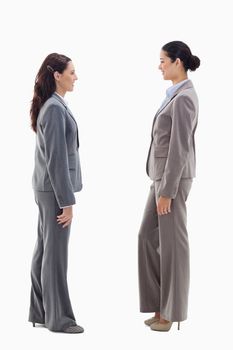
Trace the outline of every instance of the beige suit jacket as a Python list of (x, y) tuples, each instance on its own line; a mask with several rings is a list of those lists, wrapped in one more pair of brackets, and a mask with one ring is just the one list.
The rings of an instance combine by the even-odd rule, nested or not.
[(195, 143), (194, 136), (198, 119), (198, 98), (192, 83), (189, 79), (170, 98), (167, 102), (156, 114), (153, 122), (150, 147), (147, 160), (147, 173), (153, 181), (161, 181), (159, 189), (159, 195), (164, 197), (175, 198), (179, 187), (180, 180), (184, 178), (193, 178), (196, 174), (196, 166)]

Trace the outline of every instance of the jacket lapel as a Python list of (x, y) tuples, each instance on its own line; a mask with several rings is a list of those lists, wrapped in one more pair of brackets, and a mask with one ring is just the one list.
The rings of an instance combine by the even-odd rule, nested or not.
[(156, 113), (156, 115), (154, 116), (156, 116), (168, 105), (175, 96), (176, 95), (172, 96), (168, 99), (167, 100), (165, 104), (160, 107)]
[(170, 103), (177, 94), (183, 90), (190, 88), (193, 88), (193, 85), (191, 81), (189, 79), (187, 82), (178, 89), (175, 93), (170, 96), (170, 97), (162, 107), (160, 107), (156, 113), (155, 117), (157, 117), (160, 112)]
[(156, 120), (159, 115), (164, 109), (177, 95), (177, 94), (183, 90), (191, 88), (193, 88), (193, 84), (192, 84), (191, 80), (189, 80), (183, 84), (175, 93), (170, 96), (170, 97), (163, 106), (159, 108), (155, 115), (152, 126), (151, 135), (151, 141), (146, 164), (147, 172), (148, 174), (148, 162), (150, 154), (153, 141), (153, 133), (154, 127)]
[(160, 113), (164, 110), (167, 105), (175, 98), (178, 93), (185, 89), (192, 88), (193, 88), (193, 84), (192, 84), (191, 80), (189, 80), (183, 85), (173, 94), (170, 97), (163, 106), (159, 108), (155, 115), (152, 126), (151, 135), (151, 143), (153, 139), (153, 133), (155, 122)]
[(163, 106), (159, 108), (155, 115), (152, 126), (151, 134), (151, 138), (153, 138), (153, 131), (155, 123), (156, 120), (159, 114), (171, 101), (175, 96), (174, 96), (170, 98), (169, 98)]
[(58, 94), (54, 93), (53, 94), (52, 96), (60, 102), (65, 107), (71, 118), (72, 118), (76, 125), (77, 129), (77, 144), (79, 148), (79, 142), (78, 127), (77, 123), (75, 119), (72, 114), (72, 113), (63, 99), (64, 98), (61, 98)]
[(170, 97), (163, 106), (159, 108), (155, 115), (153, 123), (152, 128), (151, 136), (153, 137), (153, 131), (155, 122), (158, 116), (165, 108), (176, 96), (176, 95), (183, 90), (190, 88), (193, 88), (193, 84), (192, 84), (191, 80), (189, 80), (183, 85), (173, 94)]

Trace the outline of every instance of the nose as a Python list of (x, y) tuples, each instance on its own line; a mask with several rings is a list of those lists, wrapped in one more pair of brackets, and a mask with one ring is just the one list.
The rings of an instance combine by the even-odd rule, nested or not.
[(75, 80), (78, 80), (78, 78), (76, 74), (75, 75)]
[(159, 70), (161, 70), (161, 62), (158, 67)]

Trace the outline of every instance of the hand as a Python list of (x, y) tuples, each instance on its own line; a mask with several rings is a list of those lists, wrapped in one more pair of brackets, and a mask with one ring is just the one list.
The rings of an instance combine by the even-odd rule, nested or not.
[(57, 220), (58, 224), (65, 224), (61, 227), (66, 227), (71, 224), (73, 216), (73, 211), (72, 206), (64, 208), (63, 207), (63, 212), (62, 214), (57, 216)]
[(162, 215), (167, 214), (171, 212), (171, 203), (172, 199), (170, 198), (160, 196), (157, 203), (157, 211), (158, 215)]

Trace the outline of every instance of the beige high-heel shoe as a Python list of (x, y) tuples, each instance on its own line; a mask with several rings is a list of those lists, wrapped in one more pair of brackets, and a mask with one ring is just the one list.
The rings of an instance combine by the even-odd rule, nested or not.
[[(174, 322), (169, 322), (165, 323), (155, 322), (150, 325), (151, 330), (158, 331), (168, 331), (170, 330), (173, 323)], [(180, 330), (180, 322), (178, 322), (178, 330)]]
[(153, 317), (148, 319), (144, 321), (145, 325), (149, 326), (154, 323), (159, 322), (159, 317), (153, 316)]

